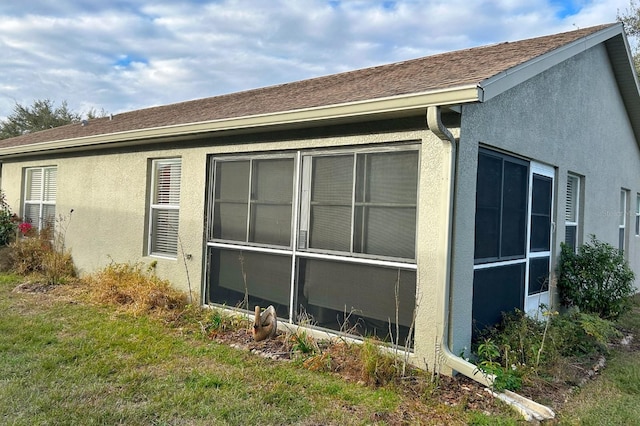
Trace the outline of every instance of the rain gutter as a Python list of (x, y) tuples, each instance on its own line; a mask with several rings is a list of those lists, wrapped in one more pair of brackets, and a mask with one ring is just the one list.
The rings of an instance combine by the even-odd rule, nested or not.
[[(284, 127), (295, 127), (305, 123), (333, 120), (337, 121), (381, 114), (398, 113), (422, 109), (430, 105), (456, 105), (469, 102), (478, 102), (480, 95), (480, 90), (476, 84), (446, 89), (353, 102), (279, 112), (221, 119), (132, 130), (33, 143), (0, 148), (0, 159), (50, 151), (69, 150), (75, 151), (103, 145), (113, 147), (131, 146), (139, 144), (188, 138), (197, 135), (220, 132), (236, 132), (275, 126)], [(112, 120), (117, 120), (119, 116), (115, 115)]]
[(437, 298), (439, 316), (439, 323), (436, 328), (442, 333), (438, 337), (440, 343), (439, 353), (443, 358), (445, 365), (455, 371), (487, 387), (488, 392), (507, 403), (520, 413), (528, 420), (545, 420), (554, 418), (555, 414), (550, 408), (510, 391), (496, 392), (492, 390), (495, 376), (484, 373), (475, 365), (453, 353), (449, 347), (450, 337), (450, 313), (451, 261), (453, 253), (452, 243), (454, 208), (454, 196), (457, 156), (457, 140), (441, 121), (441, 109), (437, 106), (429, 106), (427, 110), (427, 123), (429, 130), (442, 140), (450, 143), (451, 151), (449, 198), (449, 203), (446, 228), (447, 232), (445, 252), (446, 264), (445, 284), (439, 287), (440, 294)]

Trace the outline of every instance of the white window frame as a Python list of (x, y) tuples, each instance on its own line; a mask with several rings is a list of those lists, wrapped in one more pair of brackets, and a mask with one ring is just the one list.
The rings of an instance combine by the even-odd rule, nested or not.
[[(296, 295), (297, 267), (299, 260), (306, 259), (315, 259), (391, 268), (412, 271), (417, 271), (417, 263), (415, 256), (411, 259), (351, 252), (343, 252), (327, 250), (315, 250), (306, 248), (305, 224), (308, 223), (309, 205), (308, 194), (311, 175), (305, 176), (304, 171), (310, 172), (302, 166), (304, 157), (320, 155), (354, 155), (358, 153), (374, 153), (412, 151), (418, 151), (418, 161), (420, 161), (420, 152), (419, 145), (415, 143), (371, 148), (354, 147), (345, 149), (298, 150), (293, 155), (295, 160), (294, 171), (292, 217), (292, 225), (291, 243), (287, 246), (278, 246), (262, 244), (247, 241), (227, 240), (220, 238), (215, 238), (212, 229), (216, 205), (215, 183), (209, 186), (209, 223), (207, 227), (207, 247), (210, 254), (214, 250), (235, 250), (239, 252), (253, 252), (285, 256), (291, 256), (289, 315), (289, 320), (295, 322), (297, 308), (294, 303)], [(290, 153), (249, 153), (245, 155), (223, 156), (211, 156), (210, 176), (216, 176), (216, 164), (225, 161), (265, 159), (291, 157)], [(208, 292), (209, 277), (204, 277), (203, 292)], [(416, 219), (415, 230), (418, 226)], [(416, 206), (416, 218), (418, 214)]]
[[(158, 234), (154, 234), (155, 224), (154, 220), (158, 212), (177, 212), (179, 223), (180, 198), (182, 174), (182, 167), (181, 158), (176, 157), (174, 158), (156, 159), (151, 161), (151, 184), (149, 194), (148, 237), (148, 244), (147, 251), (150, 256), (172, 259), (177, 259), (179, 241), (178, 226), (176, 225), (175, 229), (170, 229), (165, 237), (170, 242), (164, 244), (175, 244), (175, 249), (167, 250), (157, 250), (153, 248), (157, 246), (158, 240)], [(158, 177), (159, 169), (164, 166), (169, 166), (172, 174), (177, 167), (178, 178), (176, 182), (170, 180), (169, 185), (177, 184), (177, 189), (174, 187), (169, 187), (168, 201), (158, 200), (159, 181)], [(175, 243), (171, 243), (170, 239), (175, 239)]]
[(635, 234), (636, 236), (640, 236), (640, 193), (637, 193), (636, 200), (635, 222)]
[[(567, 176), (567, 195), (565, 201), (565, 236), (567, 227), (575, 227), (575, 245), (574, 250), (576, 253), (581, 242), (580, 227), (580, 205), (581, 199), (580, 195), (581, 191), (581, 177), (575, 174), (569, 173)], [(572, 180), (576, 183), (573, 190), (572, 206), (574, 210), (575, 220), (570, 220), (569, 215), (569, 210), (570, 206), (568, 206), (569, 200), (568, 195), (569, 181)]]
[[(55, 226), (55, 212), (57, 189), (57, 166), (45, 166), (43, 167), (32, 167), (25, 169), (24, 182), (24, 192), (23, 215), (26, 221), (26, 213), (29, 206), (37, 206), (38, 210), (37, 217), (37, 222), (31, 224), (36, 230), (40, 231), (48, 225)], [(40, 173), (40, 181), (37, 190), (37, 197), (29, 197), (33, 188), (29, 187), (35, 173)], [(53, 206), (54, 211), (53, 218), (48, 221), (44, 216), (45, 206)]]
[(618, 228), (619, 230), (618, 241), (618, 249), (626, 253), (627, 239), (627, 233), (626, 229), (627, 221), (626, 219), (629, 194), (629, 190), (622, 188), (620, 192), (620, 208), (619, 215), (620, 219)]

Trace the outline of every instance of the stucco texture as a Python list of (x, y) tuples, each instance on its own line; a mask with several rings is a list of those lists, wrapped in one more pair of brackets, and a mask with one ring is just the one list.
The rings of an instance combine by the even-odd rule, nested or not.
[(456, 188), (453, 299), (454, 310), (453, 321), (454, 351), (462, 350), (469, 340), (473, 286), (473, 268), (475, 200), (478, 147), (483, 146), (553, 166), (555, 170), (555, 197), (552, 218), (556, 225), (552, 242), (554, 270), (561, 243), (564, 239), (566, 179), (569, 172), (583, 176), (584, 186), (583, 210), (581, 216), (581, 241), (588, 240), (589, 234), (618, 247), (619, 200), (621, 187), (629, 190), (631, 201), (626, 212), (628, 241), (626, 255), (635, 272), (640, 272), (639, 246), (640, 238), (634, 236), (633, 221), (636, 195), (640, 190), (640, 153), (610, 65), (606, 50), (603, 45), (597, 45), (482, 104), (463, 105)]

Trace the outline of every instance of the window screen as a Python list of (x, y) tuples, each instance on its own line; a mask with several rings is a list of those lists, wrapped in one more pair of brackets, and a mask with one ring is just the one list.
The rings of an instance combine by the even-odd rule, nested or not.
[[(305, 167), (311, 167), (311, 177), (307, 184), (310, 188), (309, 200), (302, 200), (310, 205), (308, 223), (303, 219), (300, 233), (309, 232), (308, 248), (413, 259), (415, 255), (416, 212), (418, 171), (418, 152), (413, 150), (370, 153), (366, 152), (343, 155), (319, 156), (312, 157), (312, 161), (305, 161)], [(303, 242), (300, 248), (307, 248)]]
[(316, 323), (323, 327), (338, 330), (354, 329), (353, 334), (368, 335), (375, 335), (388, 341), (390, 329), (395, 336), (396, 324), (400, 330), (400, 341), (403, 345), (413, 322), (416, 292), (416, 272), (376, 266), (315, 259), (301, 259), (298, 269), (298, 304), (306, 314), (311, 315)]
[(497, 153), (481, 150), (478, 159), (476, 205), (475, 242), (475, 258), (477, 263), (500, 260), (523, 258), (526, 253), (526, 240), (528, 185), (528, 163), (518, 159)]
[(28, 222), (37, 229), (41, 230), (55, 225), (57, 183), (57, 167), (39, 167), (26, 169), (25, 174), (25, 196), (23, 212), (24, 220)]
[[(288, 309), (291, 290), (291, 257), (246, 251), (221, 249), (215, 249), (211, 252), (210, 265), (210, 280), (208, 291), (208, 301), (232, 307), (241, 307), (247, 309), (251, 309), (256, 305), (263, 307), (274, 305), (279, 316), (285, 318), (289, 317)], [(246, 296), (249, 306), (244, 306)]]
[(150, 234), (149, 242), (150, 246), (149, 250), (150, 254), (155, 255), (175, 257), (177, 255), (181, 176), (181, 159), (165, 159), (163, 160), (153, 160), (152, 165), (153, 172), (149, 230)]
[(528, 296), (549, 290), (549, 281), (550, 260), (548, 256), (537, 258), (530, 258), (529, 275)]
[(532, 191), (531, 222), (530, 251), (535, 252), (550, 251), (551, 221), (552, 195), (552, 180), (550, 177), (533, 174)]
[(291, 232), (294, 162), (293, 158), (272, 158), (264, 159), (215, 161), (215, 182), (213, 232), (212, 237), (216, 239), (286, 246), (290, 246)]

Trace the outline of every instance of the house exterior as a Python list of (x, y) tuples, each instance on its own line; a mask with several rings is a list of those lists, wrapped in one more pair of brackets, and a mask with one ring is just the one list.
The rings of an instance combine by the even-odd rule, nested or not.
[(640, 94), (622, 24), (611, 24), (531, 39), (464, 50), (282, 85), (129, 112), (0, 141), (1, 187), (12, 207), (39, 228), (63, 216), (67, 242), (80, 273), (89, 273), (111, 262), (155, 262), (156, 273), (183, 290), (195, 289), (203, 304), (249, 308), (273, 305), (282, 321), (352, 334), (377, 335), (405, 347), (417, 366), (474, 375), (474, 367), (455, 355), (469, 349), (474, 330), (498, 320), (500, 312), (520, 308), (534, 315), (541, 304), (553, 303), (553, 278), (561, 241), (576, 246), (592, 235), (623, 249), (633, 270), (640, 273)]

